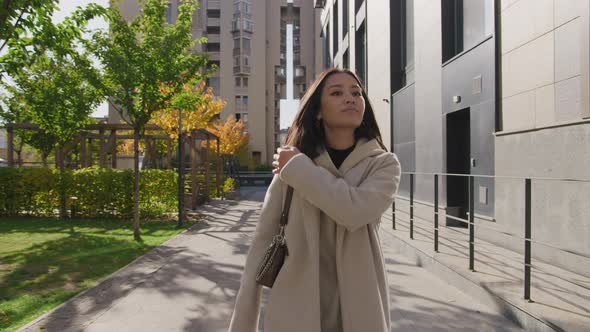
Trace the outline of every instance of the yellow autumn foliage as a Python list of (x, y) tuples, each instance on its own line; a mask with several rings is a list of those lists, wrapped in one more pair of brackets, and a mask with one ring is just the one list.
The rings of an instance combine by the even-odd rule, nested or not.
[[(167, 108), (154, 113), (151, 123), (155, 124), (162, 128), (175, 142), (178, 138), (178, 128), (179, 110), (182, 110), (182, 131), (189, 136), (192, 130), (201, 129), (206, 129), (209, 125), (212, 119), (221, 112), (226, 103), (220, 99), (216, 99), (212, 88), (206, 86), (203, 80), (193, 84), (184, 84), (182, 91), (173, 97)], [(161, 90), (164, 93), (170, 89), (162, 85)]]
[[(238, 152), (239, 149), (249, 141), (249, 134), (245, 134), (245, 125), (241, 120), (237, 121), (233, 115), (230, 115), (224, 123), (218, 121), (209, 126), (208, 130), (212, 133), (220, 138), (220, 153), (223, 155), (232, 155)], [(217, 151), (217, 144), (216, 140), (212, 140), (211, 149), (214, 153)]]

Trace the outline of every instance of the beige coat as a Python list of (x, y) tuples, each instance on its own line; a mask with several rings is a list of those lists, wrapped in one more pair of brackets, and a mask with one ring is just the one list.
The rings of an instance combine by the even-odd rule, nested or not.
[[(313, 161), (303, 154), (293, 157), (274, 178), (267, 192), (253, 241), (248, 254), (229, 330), (233, 332), (257, 332), (260, 309), (261, 286), (255, 283), (256, 270), (266, 248), (278, 230), (282, 207), (287, 185), (292, 185), (294, 192), (286, 234), (289, 255), (270, 292), (264, 320), (264, 332), (321, 332), (319, 274), (320, 220), (328, 218), (337, 224), (336, 239), (336, 264), (343, 332), (388, 332), (390, 324), (388, 286), (378, 232), (379, 225), (382, 215), (393, 202), (400, 178), (400, 165), (395, 155), (382, 150), (375, 139), (370, 141), (361, 139), (338, 171), (325, 150)], [(320, 209), (326, 216), (320, 219)]]

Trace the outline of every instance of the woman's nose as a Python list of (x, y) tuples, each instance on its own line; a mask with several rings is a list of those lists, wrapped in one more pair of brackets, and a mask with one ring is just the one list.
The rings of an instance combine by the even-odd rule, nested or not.
[(355, 103), (355, 100), (353, 95), (351, 94), (353, 93), (346, 93), (345, 96), (345, 103)]

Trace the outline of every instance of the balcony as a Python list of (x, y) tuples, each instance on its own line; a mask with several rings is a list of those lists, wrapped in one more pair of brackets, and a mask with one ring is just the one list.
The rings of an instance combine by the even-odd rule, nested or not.
[(207, 9), (221, 9), (220, 6), (220, 0), (208, 0), (207, 3)]
[(244, 55), (251, 55), (251, 49), (249, 48), (234, 48), (233, 51), (233, 56)]
[(212, 18), (208, 17), (207, 20), (207, 26), (220, 26), (220, 18)]
[(251, 67), (249, 66), (245, 66), (245, 65), (243, 66), (234, 66), (233, 69), (234, 74), (250, 74), (251, 70)]
[(218, 34), (209, 34), (205, 37), (207, 37), (207, 42), (210, 43), (220, 43), (220, 35)]
[(220, 61), (220, 52), (209, 52), (207, 53), (209, 61)]

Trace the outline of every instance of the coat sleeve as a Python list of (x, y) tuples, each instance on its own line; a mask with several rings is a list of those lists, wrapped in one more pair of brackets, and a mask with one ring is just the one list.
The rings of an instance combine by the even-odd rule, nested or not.
[(282, 169), (280, 175), (282, 180), (291, 186), (311, 203), (323, 211), (336, 222), (350, 231), (354, 231), (367, 224), (379, 222), (382, 215), (392, 203), (399, 184), (401, 171), (399, 161), (393, 153), (387, 153), (378, 157), (372, 169), (363, 182), (357, 186), (350, 185), (344, 179), (336, 177), (328, 170), (315, 164), (309, 157), (301, 153), (292, 158)]
[(260, 312), (261, 286), (256, 283), (255, 279), (258, 265), (262, 258), (267, 247), (271, 242), (274, 235), (278, 233), (282, 207), (283, 185), (278, 175), (275, 175), (267, 191), (251, 245), (248, 252), (245, 265), (241, 279), (240, 288), (237, 294), (235, 305), (228, 332), (257, 332)]

